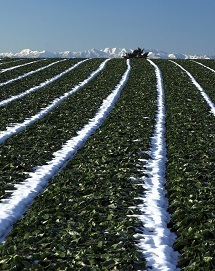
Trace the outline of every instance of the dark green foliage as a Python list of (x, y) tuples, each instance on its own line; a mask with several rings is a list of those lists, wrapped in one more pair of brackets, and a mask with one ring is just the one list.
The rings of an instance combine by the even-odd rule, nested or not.
[[(20, 133), (15, 136), (8, 139), (0, 149), (0, 173), (6, 183), (19, 183), (26, 176), (25, 171), (29, 172), (33, 170), (33, 167), (44, 164), (47, 161), (52, 160), (52, 153), (61, 148), (62, 144), (72, 137), (76, 135), (76, 131), (85, 125), (89, 119), (93, 117), (104, 98), (112, 91), (114, 87), (119, 81), (125, 69), (126, 65), (125, 60), (123, 64), (115, 60), (107, 62), (107, 68), (101, 73), (84, 88), (70, 97), (59, 105), (55, 110), (51, 112), (44, 118), (32, 125), (28, 127), (25, 131)], [(75, 74), (76, 76), (74, 80), (79, 82), (87, 78), (92, 71), (93, 70), (88, 71), (89, 67), (87, 63), (86, 64), (85, 77), (81, 72), (79, 76), (81, 80), (77, 80), (78, 72)], [(64, 81), (64, 87), (67, 86), (62, 93), (71, 90), (70, 82), (73, 80), (69, 76), (65, 76)], [(32, 109), (37, 106), (37, 99), (32, 99)], [(15, 113), (20, 111), (20, 106), (13, 108)], [(93, 61), (98, 65), (102, 61), (97, 59)], [(54, 86), (52, 91), (58, 91), (58, 87)], [(112, 69), (116, 69), (116, 71), (113, 75)], [(7, 189), (6, 185), (3, 189)], [(0, 121), (5, 121), (2, 118)], [(0, 199), (2, 196), (1, 192)]]
[[(168, 61), (155, 60), (155, 62), (161, 69), (163, 76), (166, 93), (166, 102), (167, 116), (166, 123), (167, 153), (168, 158), (167, 167), (167, 179), (166, 186), (168, 194), (169, 204), (169, 210), (172, 216), (170, 225), (178, 236), (173, 247), (181, 253), (179, 260), (179, 266), (184, 270), (194, 271), (198, 270), (207, 271), (214, 270), (215, 266), (213, 261), (215, 246), (215, 233), (214, 204), (215, 200), (214, 179), (215, 172), (214, 168), (215, 160), (215, 143), (214, 136), (215, 134), (214, 117), (210, 112), (210, 108), (183, 71), (178, 67)], [(177, 61), (193, 75), (208, 73), (206, 69), (196, 64), (189, 61)], [(206, 83), (204, 77), (200, 83), (205, 84), (205, 90), (209, 90)]]
[[(141, 188), (130, 181), (131, 176), (138, 177), (138, 171), (136, 174), (136, 164), (141, 156), (140, 152), (147, 151), (150, 145), (150, 136), (152, 135), (155, 110), (156, 89), (155, 89), (153, 68), (147, 62), (144, 66), (133, 62), (133, 68), (130, 79), (122, 93), (118, 102), (108, 118), (98, 131), (93, 135), (85, 145), (66, 166), (61, 173), (51, 180), (49, 186), (35, 201), (22, 220), (15, 225), (5, 244), (1, 246), (2, 264), (2, 270), (9, 268), (13, 270), (35, 270), (40, 269), (53, 270), (134, 270), (145, 265), (141, 254), (136, 247), (134, 238), (135, 228), (141, 223), (131, 216), (139, 211), (128, 208), (138, 203), (135, 199), (142, 193)], [(106, 78), (105, 71), (102, 76), (104, 88), (105, 95), (108, 84), (113, 88), (117, 83)], [(119, 65), (125, 68), (125, 60), (120, 60)], [(97, 98), (103, 87), (98, 87), (96, 92)], [(86, 105), (82, 94), (80, 101)], [(93, 95), (88, 98), (88, 103), (93, 99)], [(147, 102), (150, 96), (151, 103)], [(98, 77), (95, 82), (100, 82)]]
[[(193, 61), (179, 60), (176, 62), (182, 66), (192, 75), (205, 91), (212, 101), (215, 103), (215, 72), (213, 72), (210, 70), (198, 64)], [(211, 63), (215, 62), (215, 61), (211, 60), (210, 61), (206, 60), (207, 61), (201, 61), (202, 64), (209, 67), (214, 65)], [(215, 70), (215, 66), (213, 69)]]
[[(150, 148), (150, 142), (153, 131), (156, 109), (156, 85), (154, 69), (148, 62), (141, 59), (131, 59), (132, 70), (128, 81), (118, 101), (110, 114), (103, 124), (59, 173), (49, 181), (49, 185), (30, 207), (22, 220), (16, 223), (4, 243), (0, 245), (0, 270), (85, 270), (115, 270), (119, 271), (145, 270), (145, 261), (137, 247), (134, 235), (141, 225), (135, 216), (140, 212), (132, 207), (139, 203), (138, 197), (144, 192), (138, 181), (138, 177), (142, 176), (140, 158), (149, 159), (146, 153)], [(213, 263), (214, 243), (214, 163), (214, 119), (208, 106), (188, 77), (179, 67), (166, 60), (154, 60), (162, 72), (166, 95), (166, 125), (167, 157), (166, 186), (170, 212), (172, 216), (169, 226), (178, 235), (173, 247), (180, 252), (179, 267), (186, 271), (210, 271), (215, 268)], [(14, 183), (20, 183), (28, 176), (25, 172), (31, 172), (35, 166), (42, 165), (52, 159), (52, 153), (57, 150), (93, 117), (102, 102), (119, 82), (126, 68), (126, 61), (122, 59), (113, 59), (107, 63), (107, 68), (81, 90), (70, 97), (45, 117), (22, 132), (8, 139), (0, 148), (0, 198), (6, 198), (9, 194), (6, 190), (14, 190)], [(22, 121), (44, 107), (55, 98), (70, 90), (79, 82), (88, 77), (90, 73), (98, 67), (103, 59), (92, 59), (50, 85), (8, 105), (0, 110), (0, 130), (4, 130), (9, 123)], [(10, 89), (1, 86), (2, 99), (18, 93), (42, 82), (66, 69), (79, 60), (71, 59), (9, 85)], [(197, 64), (185, 61), (179, 61), (197, 80), (212, 98), (214, 93), (209, 80), (201, 78), (204, 74), (212, 79), (214, 74)], [(37, 65), (33, 64), (13, 71), (12, 79), (17, 71), (23, 74)], [(18, 61), (16, 65), (23, 63), (28, 60)]]

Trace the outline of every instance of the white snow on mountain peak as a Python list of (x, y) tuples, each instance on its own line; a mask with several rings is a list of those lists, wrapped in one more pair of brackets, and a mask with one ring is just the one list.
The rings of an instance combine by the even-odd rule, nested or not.
[[(133, 49), (121, 48), (115, 48), (117, 47), (111, 48), (108, 47), (100, 50), (94, 48), (84, 51), (74, 52), (70, 51), (56, 52), (45, 50), (40, 51), (28, 49), (24, 49), (18, 53), (14, 53), (10, 52), (0, 53), (0, 57), (23, 58), (121, 58), (126, 52), (128, 53), (133, 51)], [(208, 55), (189, 55), (178, 53), (167, 53), (161, 50), (157, 49), (145, 49), (144, 51), (149, 53), (149, 58), (154, 59), (215, 59), (215, 53)]]

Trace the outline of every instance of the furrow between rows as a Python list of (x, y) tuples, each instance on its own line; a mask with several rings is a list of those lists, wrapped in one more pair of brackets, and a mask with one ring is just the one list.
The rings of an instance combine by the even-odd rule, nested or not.
[(0, 70), (0, 74), (3, 73), (16, 69), (22, 67), (33, 64), (33, 63), (41, 61), (42, 60), (35, 60), (33, 61), (19, 65), (3, 69)]
[(214, 205), (214, 152), (215, 148), (214, 133), (214, 116), (208, 112), (208, 106), (197, 90), (195, 85), (189, 80), (187, 80), (187, 74), (181, 71), (178, 67), (171, 62), (163, 62), (156, 59), (156, 63), (162, 72), (166, 96), (166, 135), (167, 151), (166, 180), (166, 188), (169, 201), (169, 207), (168, 209), (171, 214), (171, 219), (169, 225), (178, 237), (175, 240), (174, 247), (180, 254), (178, 261), (178, 267), (184, 270), (213, 270), (214, 266), (212, 258), (214, 253), (214, 219), (213, 215)]
[(126, 83), (130, 72), (130, 68), (129, 61), (127, 61), (128, 67), (121, 80), (114, 90), (103, 102), (94, 118), (90, 119), (88, 123), (79, 131), (78, 130), (78, 135), (72, 138), (63, 145), (62, 149), (61, 149), (53, 154), (54, 158), (45, 165), (36, 167), (38, 168), (35, 171), (29, 174), (30, 177), (28, 178), (20, 184), (15, 184), (15, 190), (9, 198), (0, 203), (1, 208), (0, 215), (0, 231), (1, 240), (2, 242), (8, 232), (8, 228), (17, 220), (21, 218), (27, 207), (31, 204), (33, 199), (47, 186), (48, 180), (54, 176), (72, 157), (77, 151), (84, 143), (95, 131), (102, 123), (107, 116), (114, 105), (120, 94), (120, 92)]
[(10, 64), (15, 62), (26, 61), (26, 59), (20, 59), (22, 58), (18, 59), (20, 58), (11, 61), (11, 59), (4, 59), (6, 58), (0, 60), (4, 62), (1, 63), (1, 65), (7, 64), (5, 65), (9, 64), (10, 66)]
[(194, 61), (193, 62), (198, 64), (204, 67), (213, 72), (215, 72), (215, 70), (197, 61), (192, 60)]
[[(0, 131), (0, 144), (4, 143), (5, 140), (23, 130), (28, 126), (41, 119), (47, 114), (55, 108), (66, 99), (71, 95), (80, 90), (102, 71), (105, 67), (106, 63), (110, 60), (105, 60), (96, 71), (92, 72), (90, 76), (83, 81), (81, 82), (71, 90), (65, 93), (61, 96), (57, 98), (53, 101), (46, 107), (40, 111), (35, 115), (30, 117), (31, 118), (26, 119), (21, 123), (15, 124), (10, 124), (9, 128), (8, 126), (5, 131)], [(62, 76), (78, 66), (82, 63), (86, 61), (87, 60), (83, 60), (64, 72), (58, 76), (53, 78), (53, 80), (50, 80), (46, 85), (56, 80)], [(24, 95), (20, 94), (19, 98), (21, 98), (21, 95)]]
[(65, 59), (61, 60), (59, 60), (49, 64), (45, 66), (32, 71), (30, 71), (26, 73), (15, 78), (9, 80), (5, 82), (0, 83), (0, 87), (3, 86), (4, 86), (11, 83), (24, 78), (28, 76), (43, 70), (52, 66), (60, 62), (65, 61)]
[[(115, 60), (110, 60), (106, 65), (108, 67), (98, 74), (97, 77), (86, 84), (81, 91), (77, 91), (62, 102), (53, 110), (41, 119), (26, 128), (21, 132), (6, 140), (6, 142), (0, 147), (0, 164), (1, 178), (2, 176), (0, 195), (1, 199), (5, 194), (4, 190), (8, 190), (7, 185), (18, 183), (24, 179), (26, 175), (26, 172), (31, 172), (35, 165), (41, 165), (52, 158), (52, 153), (56, 151), (70, 138), (76, 135), (78, 130), (79, 130), (87, 123), (89, 119), (93, 117), (102, 101), (112, 90), (124, 72), (125, 67), (125, 63)], [(80, 73), (79, 77), (85, 78), (87, 77)], [(118, 71), (113, 74), (112, 68), (114, 68)], [(84, 75), (88, 74), (88, 70), (86, 70)], [(16, 112), (16, 106), (12, 109)], [(23, 148), (19, 149), (21, 145)]]
[[(196, 87), (199, 91), (202, 96), (210, 108), (211, 113), (215, 116), (215, 105), (209, 96), (206, 92), (196, 80), (192, 75), (190, 72), (189, 72), (179, 64), (177, 62), (169, 60), (173, 63), (179, 67), (188, 75), (192, 82)], [(215, 83), (215, 80), (214, 81)]]
[(147, 262), (146, 266), (154, 271), (163, 270), (169, 271), (180, 270), (176, 268), (177, 264), (178, 252), (173, 251), (173, 244), (176, 236), (173, 234), (167, 226), (170, 220), (170, 215), (167, 210), (168, 206), (168, 201), (166, 197), (165, 183), (166, 163), (167, 158), (166, 153), (165, 126), (165, 121), (166, 117), (165, 112), (165, 95), (162, 76), (161, 72), (157, 65), (150, 60), (149, 61), (154, 67), (156, 75), (157, 85), (157, 113), (156, 117), (153, 137), (151, 139), (151, 148), (148, 153), (151, 158), (143, 161), (144, 168), (143, 173), (146, 177), (142, 177), (141, 183), (145, 192), (141, 198), (142, 203), (139, 207), (141, 211), (141, 215), (139, 217), (143, 224), (142, 233), (137, 235), (138, 241), (138, 245), (142, 250)]
[[(101, 126), (68, 163), (59, 174), (49, 180), (49, 185), (45, 190), (35, 201), (21, 221), (17, 223), (0, 248), (2, 256), (2, 268), (12, 268), (15, 264), (20, 268), (27, 266), (33, 268), (48, 270), (66, 269), (79, 270), (83, 268), (97, 271), (104, 270), (144, 270), (144, 260), (139, 250), (135, 245), (134, 233), (140, 221), (129, 215), (140, 211), (129, 209), (138, 201), (134, 198), (143, 190), (137, 187), (130, 179), (131, 174), (136, 177), (139, 173), (136, 166), (140, 157), (146, 157), (144, 150), (148, 150), (150, 142), (149, 138), (153, 131), (153, 126), (156, 107), (156, 91), (153, 68), (147, 61), (131, 60), (132, 67), (127, 83), (124, 87), (116, 104)], [(106, 67), (112, 72), (112, 77), (124, 63), (125, 60), (119, 60), (119, 66), (113, 71), (113, 66)], [(28, 229), (26, 232), (26, 225), (32, 225)], [(109, 82), (106, 77), (105, 86)], [(16, 250), (12, 245), (16, 243)], [(7, 248), (10, 248), (10, 256)]]
[(77, 63), (71, 67), (57, 75), (53, 77), (46, 80), (46, 81), (23, 92), (18, 94), (18, 95), (11, 96), (11, 97), (0, 102), (0, 107), (4, 106), (15, 100), (20, 99), (27, 95), (40, 89), (52, 83), (60, 78), (72, 70), (78, 67), (78, 66), (88, 60), (86, 59)]
[[(201, 93), (206, 92), (212, 101), (214, 96), (214, 72), (189, 60), (167, 60), (119, 59), (101, 60), (91, 59), (52, 83), (0, 108), (0, 129), (3, 137), (0, 152), (0, 227), (1, 237), (0, 252), (0, 270), (95, 270), (181, 270), (213, 270), (214, 238), (214, 139), (214, 114), (209, 111), (210, 106)], [(15, 82), (10, 82), (17, 94), (22, 91), (24, 85), (34, 86), (30, 79), (37, 81), (46, 76), (44, 70)], [(69, 64), (69, 60), (58, 64), (47, 70), (48, 74), (58, 71)], [(12, 72), (8, 71), (9, 78), (17, 78)]]

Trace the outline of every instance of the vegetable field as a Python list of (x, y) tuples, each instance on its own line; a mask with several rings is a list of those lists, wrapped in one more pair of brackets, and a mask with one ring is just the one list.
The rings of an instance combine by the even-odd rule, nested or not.
[(98, 59), (0, 59), (0, 270), (49, 270), (91, 270), (95, 271), (108, 270), (199, 271), (210, 271), (215, 269), (214, 257), (215, 245), (215, 214), (214, 210), (215, 194), (215, 121), (215, 60), (190, 60)]

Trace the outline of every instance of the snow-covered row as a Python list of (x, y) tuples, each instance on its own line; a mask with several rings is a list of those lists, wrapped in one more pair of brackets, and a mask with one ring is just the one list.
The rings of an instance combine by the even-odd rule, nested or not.
[(215, 116), (215, 105), (211, 100), (209, 96), (207, 95), (205, 91), (195, 79), (189, 72), (180, 65), (177, 63), (171, 60), (168, 61), (170, 61), (182, 69), (190, 78), (192, 82), (197, 88), (200, 92), (203, 97), (211, 109), (211, 113)]
[(194, 62), (212, 71), (213, 72), (215, 72), (215, 70), (199, 62), (192, 60)]
[(63, 168), (66, 164), (75, 154), (82, 146), (86, 141), (100, 126), (114, 106), (119, 96), (122, 89), (128, 80), (131, 68), (129, 60), (127, 60), (127, 68), (121, 79), (119, 83), (108, 97), (104, 99), (102, 104), (98, 110), (96, 114), (81, 130), (77, 131), (77, 136), (73, 137), (64, 144), (61, 149), (54, 153), (53, 154), (53, 159), (46, 164), (42, 166), (38, 166), (34, 172), (29, 173), (29, 177), (21, 183), (15, 185), (16, 190), (15, 190), (8, 199), (1, 200), (0, 207), (0, 241), (2, 242), (12, 227), (12, 224), (22, 217), (22, 216), (34, 199), (41, 191), (43, 191), (48, 184), (48, 180), (54, 176), (57, 172)]
[(135, 236), (138, 240), (138, 246), (142, 251), (147, 263), (148, 268), (153, 271), (173, 271), (180, 270), (175, 267), (177, 266), (178, 252), (173, 251), (173, 244), (176, 236), (171, 232), (167, 226), (170, 219), (170, 215), (167, 211), (168, 205), (168, 201), (165, 196), (166, 192), (164, 185), (165, 184), (166, 154), (165, 127), (165, 97), (161, 72), (157, 66), (151, 60), (147, 60), (153, 65), (155, 69), (157, 84), (157, 110), (154, 134), (151, 140), (151, 149), (149, 152), (151, 159), (149, 160), (140, 159), (140, 163), (142, 163), (145, 169), (142, 171), (148, 177), (144, 177), (140, 180), (145, 191), (141, 198), (142, 202), (143, 203), (138, 206), (142, 214), (137, 216), (143, 224), (142, 233)]
[(40, 111), (35, 115), (29, 118), (24, 120), (24, 122), (20, 123), (10, 124), (5, 131), (0, 131), (0, 144), (1, 144), (7, 139), (13, 135), (23, 130), (28, 126), (32, 124), (42, 118), (52, 110), (55, 108), (67, 98), (82, 88), (88, 83), (103, 70), (106, 64), (109, 60), (108, 58), (107, 60), (103, 61), (99, 68), (93, 72), (91, 74), (88, 78), (81, 82), (77, 85), (71, 90), (58, 98), (54, 99), (48, 106)]
[(34, 59), (34, 61), (19, 65), (4, 69), (1, 70), (0, 73), (3, 73), (17, 68), (32, 64), (33, 63), (40, 61), (42, 60), (40, 59), (41, 60), (37, 60), (35, 61)]
[(44, 82), (27, 90), (26, 91), (21, 93), (17, 95), (12, 96), (9, 98), (1, 101), (0, 103), (0, 107), (4, 106), (15, 100), (22, 98), (28, 94), (36, 91), (52, 83), (58, 79), (63, 76), (67, 73), (78, 67), (78, 66), (84, 62), (89, 60), (90, 59), (85, 59), (77, 63), (71, 67), (57, 75), (49, 79), (48, 79)]
[(19, 76), (13, 79), (11, 79), (5, 82), (0, 83), (0, 87), (8, 84), (13, 82), (24, 78), (28, 76), (38, 72), (45, 69), (50, 67), (58, 63), (67, 60), (65, 59), (61, 60), (59, 60), (48, 65), (29, 72)]

